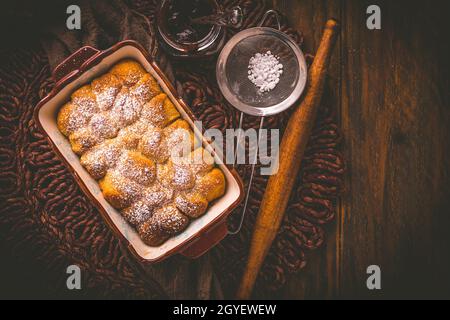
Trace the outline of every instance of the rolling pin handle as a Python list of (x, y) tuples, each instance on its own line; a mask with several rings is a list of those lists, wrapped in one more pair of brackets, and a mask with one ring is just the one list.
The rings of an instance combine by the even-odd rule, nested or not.
[[(309, 70), (310, 76), (309, 88), (306, 95), (291, 116), (287, 124), (280, 146), (279, 157), (284, 160), (280, 163), (278, 172), (269, 178), (256, 220), (250, 247), (247, 263), (236, 295), (236, 299), (249, 299), (260, 270), (280, 227), (289, 201), (289, 197), (295, 183), (295, 179), (300, 169), (301, 163), (313, 126), (324, 89), (324, 85), (332, 50), (338, 34), (339, 24), (334, 20), (329, 20), (326, 24), (320, 43), (313, 62)], [(299, 122), (305, 125), (298, 126)]]

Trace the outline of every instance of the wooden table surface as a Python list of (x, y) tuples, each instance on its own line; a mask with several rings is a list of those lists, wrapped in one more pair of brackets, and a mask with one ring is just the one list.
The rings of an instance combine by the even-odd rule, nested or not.
[[(341, 200), (335, 224), (328, 229), (328, 238), (325, 246), (311, 254), (306, 268), (290, 278), (280, 298), (450, 298), (450, 165), (449, 56), (448, 28), (445, 21), (448, 10), (445, 2), (420, 3), (415, 4), (410, 1), (310, 0), (273, 0), (274, 6), (289, 17), (290, 23), (305, 34), (306, 52), (315, 52), (326, 20), (332, 16), (341, 22), (341, 35), (334, 53), (325, 100), (338, 106), (339, 118), (344, 137), (343, 150), (348, 162), (346, 180), (347, 192)], [(366, 26), (366, 8), (375, 3), (381, 8), (381, 30), (368, 30)], [(368, 290), (366, 284), (368, 276), (366, 270), (369, 265), (378, 265), (381, 269), (381, 290)]]
[[(310, 254), (306, 268), (289, 278), (281, 293), (266, 298), (292, 299), (313, 298), (450, 298), (450, 175), (449, 48), (446, 20), (448, 1), (419, 2), (415, 5), (412, 1), (320, 0), (265, 0), (273, 2), (274, 6), (288, 16), (291, 24), (305, 34), (306, 52), (315, 52), (326, 20), (332, 16), (341, 22), (342, 30), (333, 56), (325, 101), (336, 105), (343, 134), (342, 150), (348, 161), (346, 180), (347, 191), (340, 201), (335, 224), (331, 224), (327, 230), (328, 239), (323, 247)], [(188, 298), (198, 297), (211, 298), (211, 287), (203, 285), (213, 282), (207, 255), (194, 263), (181, 265), (175, 260), (152, 271), (162, 281), (167, 280), (167, 289), (171, 297)], [(30, 285), (17, 265), (12, 264), (1, 275), (0, 281), (5, 289), (4, 278), (11, 278), (10, 285), (4, 292), (10, 297), (20, 290), (20, 296), (30, 291)], [(366, 25), (366, 9), (372, 3), (381, 7), (381, 30), (367, 30)], [(368, 290), (366, 286), (366, 268), (374, 264), (381, 267), (381, 290)], [(40, 290), (35, 293), (41, 297), (44, 293)]]

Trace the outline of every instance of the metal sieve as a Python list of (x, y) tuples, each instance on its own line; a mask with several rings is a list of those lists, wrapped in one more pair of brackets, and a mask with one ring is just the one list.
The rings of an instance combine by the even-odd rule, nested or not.
[[(306, 84), (307, 72), (306, 62), (303, 53), (296, 43), (286, 34), (273, 28), (259, 26), (241, 31), (231, 38), (223, 48), (218, 59), (216, 70), (218, 84), (224, 96), (230, 104), (239, 110), (247, 114), (257, 116), (268, 116), (284, 111), (296, 102), (303, 91)], [(248, 79), (248, 66), (250, 58), (257, 53), (264, 53), (268, 51), (279, 57), (279, 61), (283, 66), (283, 73), (280, 77), (280, 81), (274, 89), (268, 92), (261, 93), (257, 87)], [(272, 10), (268, 10), (259, 25), (262, 25), (269, 14), (274, 14), (278, 21), (278, 14)]]
[[(280, 113), (293, 105), (300, 97), (305, 87), (307, 78), (307, 68), (305, 59), (301, 50), (291, 37), (280, 31), (280, 21), (278, 13), (272, 9), (265, 13), (257, 27), (249, 28), (238, 33), (229, 40), (220, 53), (216, 67), (216, 75), (219, 87), (226, 100), (241, 112), (239, 124), (239, 129), (242, 128), (244, 113), (261, 117), (259, 130), (263, 127), (264, 117)], [(277, 85), (273, 90), (266, 92), (260, 92), (258, 87), (253, 84), (248, 78), (248, 67), (250, 58), (257, 53), (264, 53), (268, 51), (278, 57), (280, 62), (283, 66), (283, 72)], [(235, 234), (239, 232), (242, 226), (247, 206), (257, 159), (253, 159), (251, 174), (247, 190), (244, 206), (239, 225), (235, 230), (228, 230), (229, 234)], [(275, 16), (278, 26), (278, 30), (270, 27), (261, 27), (271, 14)], [(241, 130), (239, 130), (237, 142), (241, 144)], [(257, 158), (258, 149), (255, 154)]]

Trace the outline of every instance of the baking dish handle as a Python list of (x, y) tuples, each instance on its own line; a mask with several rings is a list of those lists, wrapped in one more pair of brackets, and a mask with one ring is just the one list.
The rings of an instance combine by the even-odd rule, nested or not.
[(228, 232), (226, 219), (221, 220), (223, 221), (217, 223), (213, 228), (202, 235), (186, 248), (180, 252), (182, 255), (192, 259), (198, 258), (199, 257), (208, 251), (221, 241), (226, 236)]
[(99, 54), (101, 51), (93, 47), (89, 46), (84, 46), (73, 53), (59, 64), (54, 70), (52, 74), (53, 81), (54, 80), (56, 84), (71, 74), (79, 71), (83, 64), (90, 60), (95, 56)]

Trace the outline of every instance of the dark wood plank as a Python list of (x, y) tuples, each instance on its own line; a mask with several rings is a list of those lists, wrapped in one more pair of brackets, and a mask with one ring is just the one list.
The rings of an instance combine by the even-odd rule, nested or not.
[[(327, 100), (335, 102), (339, 108), (344, 140), (343, 150), (348, 160), (347, 192), (342, 201), (335, 226), (331, 228), (326, 246), (310, 256), (308, 266), (289, 280), (284, 292), (285, 298), (380, 297), (450, 297), (450, 249), (450, 234), (447, 229), (450, 224), (450, 148), (449, 84), (449, 45), (447, 41), (445, 15), (448, 11), (446, 2), (441, 1), (428, 5), (406, 1), (377, 1), (382, 11), (382, 30), (371, 31), (366, 28), (366, 8), (372, 1), (316, 1), (272, 0), (275, 6), (289, 16), (291, 23), (305, 33), (306, 50), (315, 50), (319, 39), (323, 22), (330, 16), (337, 17), (342, 23), (341, 39), (331, 67)], [(366, 267), (372, 264), (380, 265), (382, 272), (382, 292), (369, 291), (366, 287)]]
[(343, 256), (341, 267), (341, 294), (347, 297), (377, 297), (380, 293), (367, 291), (365, 268), (371, 264), (380, 265), (382, 272), (382, 297), (428, 297), (448, 292), (450, 259), (449, 236), (444, 227), (449, 221), (448, 133), (449, 118), (448, 107), (448, 68), (448, 51), (443, 14), (447, 11), (441, 6), (415, 5), (405, 1), (379, 1), (382, 12), (382, 30), (372, 31), (365, 28), (365, 11), (370, 1), (353, 1), (345, 6), (345, 23), (343, 31), (341, 117), (345, 140), (345, 152), (349, 161), (348, 192), (343, 201), (342, 221), (344, 230), (342, 234)]

